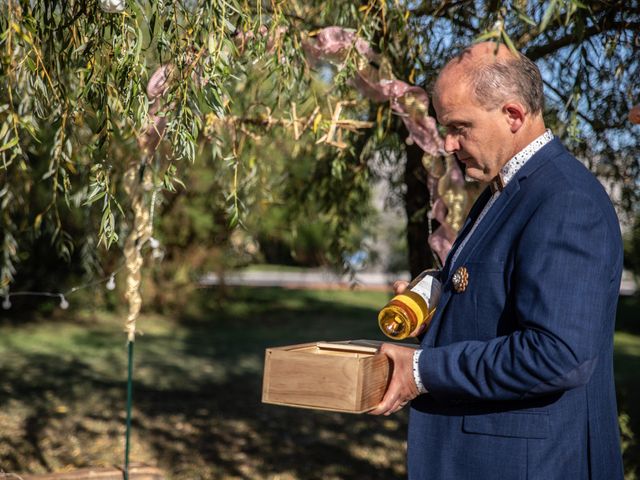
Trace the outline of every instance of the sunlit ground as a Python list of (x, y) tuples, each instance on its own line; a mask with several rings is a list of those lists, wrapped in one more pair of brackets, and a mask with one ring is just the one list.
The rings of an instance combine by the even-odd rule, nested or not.
[[(214, 291), (201, 290), (181, 315), (142, 315), (137, 326), (144, 334), (136, 341), (132, 460), (158, 466), (172, 479), (400, 479), (405, 477), (405, 454), (406, 412), (388, 418), (313, 411), (261, 404), (263, 356), (265, 347), (310, 341), (360, 338), (381, 339), (376, 323), (376, 310), (389, 298), (384, 292), (296, 291), (275, 289), (237, 289), (222, 309)], [(82, 308), (46, 319), (6, 320), (0, 324), (0, 472), (43, 473), (90, 466), (109, 466), (123, 463), (124, 443), (126, 351), (122, 315)], [(616, 374), (621, 409), (630, 414), (633, 430), (640, 433), (640, 395), (637, 385), (640, 374), (640, 329), (636, 325), (640, 310), (637, 299), (622, 299), (616, 345)], [(637, 464), (637, 446), (629, 451), (628, 464)]]

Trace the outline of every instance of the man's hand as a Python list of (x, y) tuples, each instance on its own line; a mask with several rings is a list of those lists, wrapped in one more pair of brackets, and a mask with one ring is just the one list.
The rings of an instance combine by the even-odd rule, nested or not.
[(381, 347), (380, 351), (390, 359), (392, 368), (389, 386), (380, 404), (373, 410), (368, 413), (375, 415), (389, 415), (398, 411), (419, 394), (413, 375), (413, 357), (415, 350), (414, 348), (400, 346), (388, 343), (384, 343)]
[(409, 282), (401, 280), (398, 280), (393, 283), (392, 287), (394, 291), (394, 294), (397, 295), (403, 293), (407, 288), (409, 284)]

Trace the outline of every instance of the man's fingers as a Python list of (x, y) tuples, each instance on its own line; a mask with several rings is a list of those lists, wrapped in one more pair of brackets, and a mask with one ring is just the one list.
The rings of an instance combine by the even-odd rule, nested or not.
[(391, 409), (384, 413), (385, 416), (395, 413), (403, 409), (408, 403), (408, 401), (398, 401), (396, 402), (395, 402)]
[(400, 294), (404, 292), (407, 288), (409, 282), (405, 281), (402, 281), (398, 280), (400, 281), (395, 281), (392, 286), (395, 294)]
[(393, 365), (392, 369), (391, 378), (388, 388), (378, 406), (373, 409), (369, 413), (373, 415), (389, 415), (402, 409), (414, 398), (418, 395), (413, 374), (412, 360), (414, 349), (388, 343), (383, 343), (380, 348), (380, 352), (388, 357)]
[(369, 412), (370, 414), (375, 415), (383, 415), (387, 416), (400, 410), (406, 406), (410, 401), (407, 399), (403, 399), (399, 397), (394, 397), (396, 398), (390, 399), (384, 398), (378, 406), (374, 409)]

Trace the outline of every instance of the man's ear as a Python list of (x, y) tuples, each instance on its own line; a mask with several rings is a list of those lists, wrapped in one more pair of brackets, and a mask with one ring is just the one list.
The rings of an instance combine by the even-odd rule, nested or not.
[(508, 103), (503, 106), (503, 112), (508, 123), (510, 127), (512, 133), (516, 133), (524, 123), (526, 115), (526, 111), (522, 104), (515, 103)]

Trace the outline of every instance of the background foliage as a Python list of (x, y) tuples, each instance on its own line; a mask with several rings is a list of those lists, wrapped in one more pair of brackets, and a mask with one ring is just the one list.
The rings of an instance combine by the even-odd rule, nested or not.
[[(607, 186), (628, 229), (626, 264), (637, 272), (640, 267), (639, 163), (640, 127), (629, 124), (627, 111), (639, 101), (640, 6), (637, 0), (512, 0), (508, 1), (448, 0), (413, 2), (398, 0), (298, 0), (126, 1), (123, 13), (107, 13), (99, 0), (0, 0), (0, 293), (28, 290), (60, 291), (77, 282), (89, 282), (121, 269), (123, 244), (131, 228), (130, 198), (123, 189), (123, 174), (132, 164), (152, 173), (152, 183), (144, 196), (161, 246), (146, 258), (150, 305), (187, 302), (182, 289), (193, 288), (194, 278), (203, 271), (231, 268), (259, 259), (308, 265), (329, 264), (343, 269), (345, 256), (367, 248), (373, 235), (398, 235), (381, 230), (370, 204), (373, 182), (383, 180), (391, 186), (388, 203), (403, 206), (406, 214), (406, 246), (410, 269), (414, 274), (433, 262), (425, 237), (436, 225), (428, 219), (429, 198), (421, 149), (407, 141), (407, 132), (388, 104), (374, 104), (360, 95), (348, 82), (363, 60), (353, 51), (342, 62), (311, 64), (302, 47), (321, 28), (337, 25), (353, 30), (383, 56), (378, 68), (384, 75), (429, 89), (442, 65), (460, 49), (479, 39), (491, 39), (521, 50), (541, 67), (547, 94), (546, 122)], [(64, 415), (48, 403), (51, 358), (42, 360), (44, 391), (24, 382), (22, 363), (17, 362), (16, 385), (39, 398), (26, 413), (33, 431), (47, 432), (42, 413)], [(341, 129), (343, 149), (326, 143), (333, 113), (341, 101), (346, 122), (371, 122), (367, 128)], [(142, 147), (156, 108), (168, 125), (157, 148), (151, 154)], [(147, 84), (160, 66), (170, 66), (166, 92), (157, 105), (147, 96)], [(637, 352), (635, 338), (624, 351), (634, 358), (620, 374), (632, 379)], [(628, 452), (638, 457), (628, 426), (636, 420), (622, 422)], [(619, 397), (626, 412), (625, 398), (636, 398), (632, 380)], [(62, 368), (60, 379), (80, 370), (73, 355), (70, 368)], [(6, 402), (14, 395), (12, 382), (1, 385)], [(41, 451), (38, 438), (25, 439), (35, 453)], [(118, 302), (107, 292), (104, 301), (109, 307)], [(214, 323), (206, 328), (216, 339), (219, 331)], [(258, 323), (271, 332), (272, 326), (257, 315)], [(41, 303), (23, 301), (25, 310)], [(79, 404), (87, 403), (80, 386)], [(91, 337), (99, 345), (102, 334)], [(183, 391), (174, 389), (181, 402)], [(111, 355), (104, 362), (111, 369)]]
[[(637, 1), (515, 0), (508, 2), (454, 1), (388, 1), (258, 2), (233, 0), (160, 2), (128, 1), (122, 13), (105, 13), (101, 1), (2, 1), (0, 16), (0, 154), (2, 262), (1, 288), (47, 288), (47, 271), (56, 273), (56, 282), (61, 282), (58, 258), (72, 265), (68, 272), (91, 277), (115, 269), (129, 226), (129, 199), (122, 189), (122, 174), (132, 162), (153, 170), (153, 183), (146, 202), (154, 198), (156, 236), (164, 242), (165, 259), (182, 259), (189, 247), (234, 252), (242, 245), (269, 258), (279, 248), (279, 258), (307, 264), (328, 263), (342, 267), (345, 255), (363, 248), (363, 240), (377, 233), (369, 202), (372, 181), (383, 178), (394, 187), (395, 202), (405, 203), (409, 264), (414, 274), (433, 262), (424, 237), (431, 226), (426, 214), (429, 200), (420, 148), (406, 143), (407, 132), (387, 104), (372, 104), (351, 87), (349, 79), (361, 60), (354, 50), (341, 64), (310, 64), (302, 47), (320, 28), (336, 25), (352, 29), (382, 54), (382, 74), (428, 88), (450, 55), (477, 39), (493, 39), (519, 49), (539, 64), (544, 76), (548, 100), (546, 122), (609, 187), (625, 218), (631, 223), (638, 209), (638, 129), (627, 121), (628, 110), (639, 98), (638, 75), (640, 8)], [(160, 65), (170, 65), (169, 81), (158, 115), (168, 122), (158, 149), (149, 156), (140, 146), (150, 122), (147, 82)], [(337, 102), (346, 102), (342, 115), (346, 120), (371, 121), (375, 126), (350, 132), (340, 128), (345, 149), (323, 143)], [(314, 120), (302, 132), (295, 132), (293, 118)], [(255, 254), (245, 251), (231, 265), (248, 260)], [(229, 264), (226, 252), (219, 259)]]

